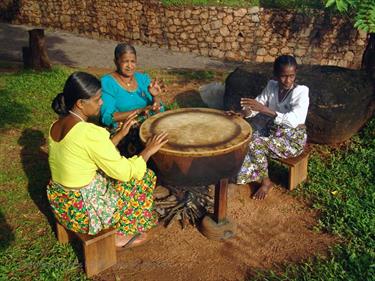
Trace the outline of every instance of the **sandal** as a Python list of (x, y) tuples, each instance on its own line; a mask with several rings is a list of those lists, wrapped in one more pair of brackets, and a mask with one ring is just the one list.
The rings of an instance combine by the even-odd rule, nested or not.
[(137, 234), (132, 237), (125, 245), (118, 247), (117, 248), (118, 252), (119, 251), (123, 250), (137, 247), (143, 245), (149, 241), (146, 234), (144, 233), (140, 234)]

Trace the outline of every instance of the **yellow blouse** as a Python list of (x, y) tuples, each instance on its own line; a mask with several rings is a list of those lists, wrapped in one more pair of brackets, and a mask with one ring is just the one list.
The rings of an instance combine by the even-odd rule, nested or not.
[(75, 188), (82, 187), (89, 184), (94, 177), (98, 169), (102, 170), (105, 174), (112, 178), (122, 181), (128, 181), (132, 178), (141, 179), (144, 175), (146, 171), (146, 163), (142, 157), (135, 156), (128, 159), (120, 155), (114, 144), (111, 142), (109, 132), (103, 128), (88, 122), (79, 122), (71, 128), (71, 129), (62, 140), (58, 142), (54, 141), (49, 132), (49, 164), (52, 176), (52, 180), (68, 188)]

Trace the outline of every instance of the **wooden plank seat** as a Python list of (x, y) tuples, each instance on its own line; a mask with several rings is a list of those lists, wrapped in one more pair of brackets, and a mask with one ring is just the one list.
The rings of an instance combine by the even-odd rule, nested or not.
[(64, 244), (68, 243), (71, 239), (75, 237), (79, 239), (82, 243), (84, 252), (84, 257), (85, 271), (88, 278), (99, 273), (104, 270), (109, 268), (117, 263), (115, 240), (116, 229), (108, 229), (102, 231), (96, 235), (92, 235), (77, 233), (68, 230), (63, 226), (60, 223), (56, 222), (56, 226), (57, 238), (60, 243)]
[(296, 157), (283, 159), (274, 159), (277, 161), (289, 167), (289, 173), (288, 190), (292, 190), (307, 179), (308, 171), (308, 159), (310, 151), (310, 147), (306, 146), (303, 152), (303, 153)]

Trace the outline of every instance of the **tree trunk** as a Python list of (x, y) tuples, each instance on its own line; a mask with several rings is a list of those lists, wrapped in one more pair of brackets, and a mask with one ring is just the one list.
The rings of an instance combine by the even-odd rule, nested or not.
[(38, 70), (47, 69), (47, 70), (51, 69), (51, 63), (48, 56), (45, 45), (44, 29), (34, 29), (29, 31), (29, 47), (23, 47), (23, 55), (24, 67), (33, 69)]
[(362, 65), (362, 69), (366, 70), (366, 71), (369, 75), (374, 83), (375, 83), (375, 33), (370, 33), (369, 38), (368, 44), (364, 53), (363, 58)]

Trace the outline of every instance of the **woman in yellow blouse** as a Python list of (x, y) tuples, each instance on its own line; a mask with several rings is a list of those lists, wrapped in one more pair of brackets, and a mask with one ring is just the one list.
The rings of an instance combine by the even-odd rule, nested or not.
[(102, 105), (100, 81), (95, 77), (85, 72), (75, 72), (67, 79), (63, 93), (56, 96), (52, 103), (52, 108), (61, 117), (51, 125), (49, 136), (49, 162), (52, 178), (47, 190), (48, 197), (54, 213), (58, 221), (68, 229), (76, 232), (87, 233), (93, 235), (104, 229), (111, 227), (117, 228), (116, 245), (120, 247), (140, 244), (146, 240), (145, 232), (154, 226), (157, 221), (156, 216), (152, 209), (153, 205), (152, 195), (156, 181), (156, 175), (146, 167), (146, 161), (167, 142), (167, 136), (163, 134), (156, 136), (149, 140), (145, 148), (139, 155), (128, 159), (120, 155), (115, 146), (126, 135), (133, 124), (136, 113), (129, 116), (119, 131), (110, 140), (110, 135), (105, 129), (88, 122), (88, 118), (98, 116)]

